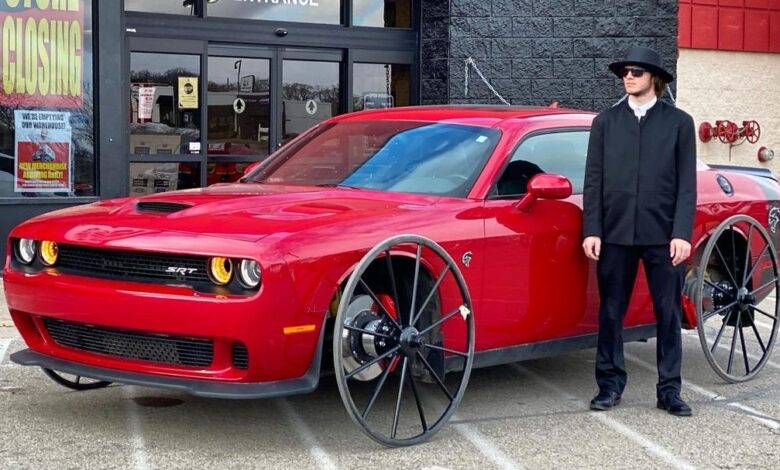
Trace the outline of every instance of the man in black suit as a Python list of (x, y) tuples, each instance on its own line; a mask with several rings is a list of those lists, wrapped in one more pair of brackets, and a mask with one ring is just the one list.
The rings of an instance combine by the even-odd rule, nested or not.
[(609, 69), (622, 79), (628, 98), (597, 116), (593, 121), (589, 144), (584, 185), (583, 248), (587, 257), (596, 261), (600, 298), (598, 347), (596, 362), (596, 378), (600, 393), (591, 401), (591, 410), (608, 410), (619, 403), (627, 380), (623, 353), (622, 322), (629, 304), (640, 259), (645, 269), (657, 323), (658, 407), (678, 416), (691, 416), (691, 409), (681, 398), (681, 301), (685, 261), (690, 255), (696, 200), (696, 152), (694, 124), (692, 118), (680, 109), (658, 99), (673, 76), (663, 68), (660, 56), (650, 48), (632, 47), (624, 60), (610, 64)]

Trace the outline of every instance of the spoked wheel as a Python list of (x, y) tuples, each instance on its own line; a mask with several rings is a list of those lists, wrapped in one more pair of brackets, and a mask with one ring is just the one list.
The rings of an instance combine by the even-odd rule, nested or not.
[(778, 263), (775, 248), (766, 230), (754, 218), (744, 215), (736, 215), (724, 221), (706, 244), (699, 267), (696, 292), (698, 299), (696, 306), (699, 338), (706, 358), (716, 373), (725, 380), (732, 383), (750, 380), (765, 366), (774, 345), (778, 327), (778, 307), (776, 299), (780, 284), (778, 280)]
[(79, 391), (99, 389), (111, 385), (111, 382), (96, 380), (72, 374), (68, 374), (50, 369), (42, 368), (43, 372), (54, 381), (63, 386), (71, 389)]
[(381, 444), (392, 447), (412, 445), (429, 439), (444, 426), (455, 411), (464, 394), (473, 364), (474, 348), (474, 323), (471, 300), (463, 276), (449, 254), (433, 241), (416, 235), (400, 235), (381, 242), (363, 257), (344, 288), (335, 322), (333, 344), (334, 364), (339, 392), (349, 415), (365, 434)]

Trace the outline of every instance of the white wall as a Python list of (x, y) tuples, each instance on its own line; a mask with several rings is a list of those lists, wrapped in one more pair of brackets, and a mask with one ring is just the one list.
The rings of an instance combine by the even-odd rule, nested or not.
[[(763, 166), (771, 169), (780, 176), (780, 54), (776, 54), (680, 49), (677, 67), (677, 105), (693, 116), (697, 131), (700, 124), (706, 120), (712, 124), (717, 120), (729, 120), (741, 126), (743, 120), (757, 120), (761, 127), (761, 137), (755, 145), (746, 142), (731, 149), (731, 160), (729, 160), (729, 145), (715, 139), (705, 144), (697, 138), (699, 158), (708, 163), (720, 163), (747, 166)], [(758, 150), (762, 145), (775, 150), (775, 159), (766, 163), (760, 163), (757, 157)]]

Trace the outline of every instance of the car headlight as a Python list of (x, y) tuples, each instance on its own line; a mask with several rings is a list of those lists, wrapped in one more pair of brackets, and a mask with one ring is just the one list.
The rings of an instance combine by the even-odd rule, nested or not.
[(52, 266), (56, 263), (58, 256), (58, 247), (56, 243), (51, 241), (42, 241), (40, 247), (40, 251), (41, 259), (44, 265), (48, 266)]
[(25, 239), (23, 238), (18, 240), (15, 251), (16, 257), (18, 261), (24, 264), (31, 264), (35, 258), (36, 252), (36, 241), (31, 239)]
[(221, 285), (225, 285), (229, 283), (232, 277), (233, 269), (232, 261), (228, 258), (220, 257), (215, 257), (210, 259), (209, 268), (209, 273), (212, 280), (215, 284)]
[(238, 272), (239, 280), (244, 287), (251, 288), (255, 288), (259, 285), (261, 278), (260, 266), (255, 260), (245, 260), (247, 259), (241, 261)]

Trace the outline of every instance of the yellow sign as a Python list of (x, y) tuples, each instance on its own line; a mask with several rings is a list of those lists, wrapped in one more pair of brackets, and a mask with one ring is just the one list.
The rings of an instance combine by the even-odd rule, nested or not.
[(178, 77), (178, 107), (181, 109), (198, 109), (198, 77)]

